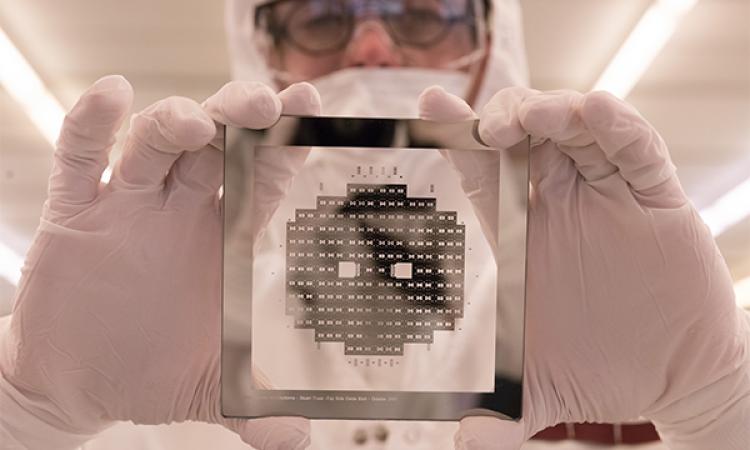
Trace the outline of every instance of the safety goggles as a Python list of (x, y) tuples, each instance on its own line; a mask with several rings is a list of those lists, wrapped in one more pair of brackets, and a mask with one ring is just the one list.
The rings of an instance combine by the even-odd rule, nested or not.
[(448, 38), (450, 32), (459, 28), (470, 34), (474, 47), (463, 52), (467, 54), (474, 52), (483, 44), (484, 22), (484, 9), (481, 1), (477, 0), (272, 0), (258, 6), (255, 11), (255, 29), (266, 33), (275, 45), (286, 43), (307, 54), (315, 56), (331, 54), (342, 51), (351, 40), (358, 23), (371, 19), (381, 20), (392, 41), (398, 46), (426, 50), (435, 47)]

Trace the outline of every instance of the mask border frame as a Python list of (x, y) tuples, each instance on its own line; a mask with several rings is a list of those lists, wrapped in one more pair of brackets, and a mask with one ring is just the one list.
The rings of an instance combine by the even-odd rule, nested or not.
[[(232, 387), (227, 386), (225, 372), (236, 368), (235, 361), (231, 361), (225, 353), (225, 328), (227, 317), (225, 313), (224, 276), (228, 227), (226, 218), (225, 189), (221, 199), (222, 209), (222, 240), (221, 371), (220, 407), (222, 416), (229, 418), (257, 418), (273, 416), (303, 416), (313, 420), (420, 420), (455, 421), (467, 416), (490, 416), (507, 420), (520, 420), (523, 415), (523, 367), (525, 362), (521, 356), (521, 375), (518, 380), (496, 378), (492, 395), (467, 392), (350, 391), (334, 391), (339, 395), (376, 394), (381, 395), (396, 394), (402, 398), (399, 412), (380, 414), (362, 412), (362, 405), (355, 402), (355, 407), (349, 413), (330, 415), (318, 413), (321, 408), (309, 402), (305, 408), (289, 408), (288, 401), (279, 409), (279, 399), (242, 395), (243, 388), (236, 385), (240, 382), (232, 377)], [(531, 139), (527, 136), (511, 148), (503, 150), (492, 149), (482, 142), (477, 132), (478, 120), (450, 123), (440, 123), (417, 119), (317, 117), (304, 117), (305, 120), (340, 120), (406, 122), (407, 126), (434, 127), (455, 127), (456, 131), (472, 137), (477, 147), (446, 150), (472, 150), (513, 152), (520, 164), (522, 175), (519, 187), (523, 198), (524, 249), (522, 262), (516, 262), (514, 269), (523, 276), (523, 282), (514, 296), (524, 302), (520, 345), (523, 356), (525, 345), (526, 288), (526, 278), (528, 270), (528, 211)], [(510, 178), (511, 164), (501, 163), (499, 169), (498, 245), (497, 262), (499, 268), (506, 258), (518, 259), (518, 255), (505, 252), (509, 247), (500, 225), (504, 219), (503, 202), (512, 200), (504, 197), (510, 189), (503, 189), (503, 179)], [(424, 407), (417, 411), (405, 411), (404, 407), (413, 404), (424, 403), (424, 395), (432, 396), (441, 404), (447, 403), (455, 406), (455, 414), (424, 414)], [(227, 126), (224, 131), (224, 179), (226, 183), (228, 144), (232, 142), (232, 134), (240, 129)], [(353, 147), (338, 145), (334, 142), (318, 142), (311, 146), (304, 142), (294, 147)], [(283, 116), (270, 129), (303, 118), (296, 116)], [(250, 387), (253, 392), (272, 392), (311, 393), (331, 391), (307, 391), (257, 390)], [(412, 148), (442, 150), (442, 148), (406, 145), (394, 147), (400, 149)], [(500, 270), (498, 269), (497, 292), (496, 301), (500, 303)], [(388, 145), (373, 145), (365, 148), (393, 148)], [(253, 160), (256, 145), (252, 145), (249, 157)], [(248, 194), (252, 199), (254, 183), (251, 182)], [(250, 332), (248, 332), (247, 346), (251, 349)], [(269, 405), (260, 405), (261, 399), (269, 401)], [(263, 142), (264, 146), (277, 144)], [(493, 398), (501, 390), (501, 395)]]

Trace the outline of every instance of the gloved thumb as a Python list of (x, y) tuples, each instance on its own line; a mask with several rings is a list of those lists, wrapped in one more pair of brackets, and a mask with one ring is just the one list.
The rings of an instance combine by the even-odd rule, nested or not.
[(320, 94), (314, 86), (306, 82), (299, 82), (291, 85), (278, 94), (282, 104), (282, 114), (289, 115), (315, 116), (320, 115), (321, 109), (321, 103)]
[(239, 434), (243, 441), (258, 450), (301, 450), (307, 448), (310, 444), (310, 427), (309, 420), (301, 417), (269, 417), (256, 419), (225, 419), (222, 425)]
[(459, 431), (455, 434), (454, 441), (456, 450), (519, 450), (525, 440), (525, 429), (522, 422), (507, 421), (488, 416), (473, 416), (463, 418), (460, 422)]
[(440, 122), (454, 122), (475, 119), (476, 115), (470, 106), (461, 98), (449, 93), (440, 86), (436, 85), (427, 88), (421, 93), (418, 102), (419, 117), (424, 120)]

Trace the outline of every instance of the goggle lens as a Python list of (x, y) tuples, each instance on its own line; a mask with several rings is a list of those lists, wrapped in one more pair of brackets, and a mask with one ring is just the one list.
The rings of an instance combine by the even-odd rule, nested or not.
[(364, 18), (377, 17), (383, 21), (392, 39), (399, 45), (424, 48), (434, 45), (444, 38), (451, 27), (464, 26), (473, 31), (477, 20), (473, 0), (450, 0), (279, 0), (259, 6), (256, 12), (256, 26), (263, 27), (277, 40), (284, 39), (299, 49), (312, 54), (330, 53), (343, 49), (351, 38), (356, 22)]

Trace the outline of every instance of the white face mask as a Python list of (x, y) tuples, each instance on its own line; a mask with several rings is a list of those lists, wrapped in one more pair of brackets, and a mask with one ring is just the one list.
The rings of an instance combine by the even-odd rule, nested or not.
[(322, 104), (322, 115), (329, 116), (406, 118), (418, 118), (418, 97), (426, 88), (436, 85), (442, 86), (448, 92), (463, 98), (468, 92), (470, 77), (468, 73), (450, 70), (441, 70), (417, 68), (350, 68), (337, 71), (310, 82), (319, 90)]

